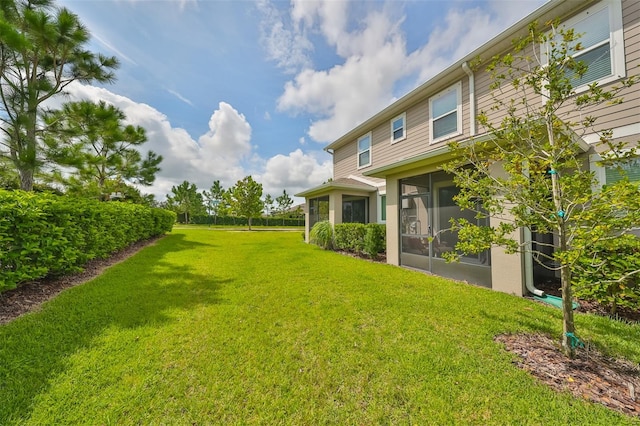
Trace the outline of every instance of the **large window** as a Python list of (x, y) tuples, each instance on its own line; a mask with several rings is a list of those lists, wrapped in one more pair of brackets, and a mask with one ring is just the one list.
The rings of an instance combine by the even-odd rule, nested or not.
[(406, 138), (406, 114), (403, 114), (391, 120), (391, 143), (398, 142)]
[(596, 154), (590, 156), (590, 169), (596, 173), (600, 186), (605, 185), (609, 185), (617, 182), (625, 177), (630, 181), (640, 185), (640, 159), (636, 158), (632, 158), (622, 162), (617, 165), (608, 165), (604, 166), (599, 163), (602, 159), (600, 155)]
[(369, 166), (371, 163), (371, 132), (358, 139), (357, 143), (358, 153), (358, 168)]
[(320, 197), (309, 199), (309, 223), (310, 229), (316, 222), (322, 221), (329, 220), (329, 196)]
[(490, 251), (485, 251), (476, 255), (465, 255), (460, 257), (460, 262), (449, 263), (444, 260), (445, 254), (454, 250), (458, 240), (458, 232), (451, 229), (451, 219), (465, 219), (478, 225), (488, 225), (488, 218), (477, 219), (474, 211), (460, 209), (453, 200), (460, 191), (454, 184), (451, 176), (442, 171), (400, 179), (399, 229), (400, 237), (400, 265), (427, 270), (435, 274), (468, 281), (491, 287)]
[(343, 196), (342, 207), (342, 223), (368, 223), (367, 206), (367, 198), (361, 197)]
[[(582, 35), (572, 47), (571, 45), (573, 57), (588, 66), (587, 72), (580, 78), (575, 80), (573, 86), (577, 88), (596, 81), (602, 84), (625, 76), (624, 43), (622, 29), (622, 17), (620, 0), (613, 0), (601, 2), (588, 9), (563, 23), (561, 28), (568, 29), (573, 28), (576, 33)], [(575, 48), (579, 43), (580, 49)]]
[(430, 117), (430, 140), (432, 143), (462, 134), (462, 103), (461, 98), (462, 86), (460, 82), (441, 92), (429, 100)]
[(604, 175), (605, 177), (603, 184), (612, 184), (621, 180), (626, 177), (632, 182), (634, 182), (640, 185), (640, 159), (632, 159), (621, 164), (617, 167), (613, 166), (606, 166)]

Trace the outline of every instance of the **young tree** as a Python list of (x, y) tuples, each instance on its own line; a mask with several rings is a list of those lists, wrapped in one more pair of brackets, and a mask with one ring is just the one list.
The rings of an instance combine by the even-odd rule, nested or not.
[(255, 182), (251, 176), (248, 176), (237, 182), (235, 186), (230, 189), (230, 201), (233, 212), (241, 217), (246, 217), (248, 221), (249, 230), (251, 230), (252, 217), (260, 217), (264, 206), (261, 199), (262, 195), (262, 184)]
[(65, 175), (58, 174), (62, 183), (74, 190), (92, 187), (96, 187), (102, 200), (108, 200), (111, 192), (122, 192), (127, 184), (151, 185), (155, 179), (162, 157), (149, 150), (144, 160), (138, 150), (147, 140), (144, 128), (124, 124), (125, 114), (116, 107), (101, 101), (97, 104), (89, 101), (81, 101), (64, 104), (63, 109), (45, 114), (45, 122), (48, 124), (44, 139), (49, 158), (57, 164), (65, 168)]
[(203, 191), (203, 195), (210, 213), (208, 214), (213, 214), (214, 218), (214, 224), (217, 224), (217, 218), (220, 213), (224, 210), (224, 197), (225, 191), (221, 184), (219, 180), (215, 180), (212, 186), (209, 191)]
[[(627, 180), (595, 190), (599, 186), (595, 174), (585, 168), (585, 147), (580, 142), (579, 132), (594, 131), (595, 118), (589, 114), (590, 109), (599, 105), (621, 102), (617, 95), (622, 88), (631, 86), (637, 78), (622, 79), (616, 87), (605, 90), (593, 82), (577, 94), (576, 89), (589, 68), (573, 55), (582, 49), (578, 35), (571, 30), (553, 28), (542, 30), (534, 22), (529, 29), (529, 35), (515, 43), (513, 52), (494, 58), (488, 67), (493, 79), (493, 110), (505, 111), (506, 115), (500, 123), (492, 123), (487, 113), (482, 112), (477, 121), (486, 128), (488, 136), (468, 144), (452, 143), (451, 147), (457, 158), (444, 167), (454, 178), (461, 191), (456, 200), (460, 207), (477, 211), (479, 217), (491, 216), (501, 220), (494, 226), (477, 226), (464, 220), (454, 221), (453, 228), (459, 231), (458, 253), (478, 253), (494, 245), (504, 246), (509, 253), (524, 252), (544, 267), (553, 261), (561, 275), (563, 324), (562, 349), (569, 357), (575, 356), (576, 340), (572, 306), (572, 285), (574, 273), (581, 255), (597, 242), (613, 239), (640, 222), (640, 193), (638, 188)], [(520, 241), (514, 235), (520, 227), (540, 233), (553, 233), (557, 242), (550, 245), (553, 255), (542, 249), (533, 250), (530, 240)], [(627, 146), (611, 141), (611, 132), (600, 132), (601, 140), (612, 159), (623, 160), (635, 155), (634, 150), (623, 151)], [(537, 51), (542, 45), (546, 50), (546, 61), (540, 61)], [(458, 255), (452, 252), (450, 258)], [(506, 100), (504, 93), (510, 94)]]
[(286, 192), (286, 190), (283, 190), (283, 194), (277, 197), (276, 196), (276, 201), (278, 204), (278, 210), (279, 212), (282, 216), (283, 222), (283, 226), (284, 224), (285, 216), (288, 211), (291, 207), (293, 203), (293, 201), (290, 197)]
[(190, 220), (190, 215), (197, 214), (203, 212), (204, 208), (202, 196), (198, 191), (196, 185), (187, 181), (183, 181), (183, 183), (178, 186), (173, 186), (171, 190), (171, 195), (167, 195), (167, 204), (169, 208), (179, 214), (184, 214), (185, 222), (188, 224)]
[(0, 2), (0, 129), (4, 134), (0, 155), (10, 159), (19, 174), (21, 188), (29, 191), (33, 189), (34, 175), (44, 161), (40, 152), (41, 132), (39, 115), (42, 111), (42, 104), (50, 98), (62, 92), (65, 87), (75, 80), (82, 83), (101, 82), (111, 82), (114, 78), (113, 70), (117, 68), (118, 62), (116, 58), (93, 53), (85, 49), (90, 37), (89, 32), (75, 15), (65, 8), (56, 8), (51, 0), (9, 0)]
[(268, 219), (272, 212), (274, 207), (274, 200), (270, 194), (267, 194), (264, 199), (264, 206), (267, 219), (267, 226), (268, 224)]

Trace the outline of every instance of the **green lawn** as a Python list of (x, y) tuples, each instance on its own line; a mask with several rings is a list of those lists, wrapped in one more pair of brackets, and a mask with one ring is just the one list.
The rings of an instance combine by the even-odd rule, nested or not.
[[(303, 244), (300, 232), (234, 232), (204, 229), (176, 229), (172, 234), (89, 283), (67, 291), (38, 311), (0, 327), (0, 424), (269, 424), (546, 424), (633, 424), (634, 420), (564, 394), (556, 394), (513, 365), (514, 357), (492, 341), (494, 334), (531, 330), (560, 336), (560, 312), (522, 299), (387, 265), (376, 264), (325, 251)], [(640, 327), (578, 314), (577, 323), (580, 336), (611, 353), (640, 362)]]

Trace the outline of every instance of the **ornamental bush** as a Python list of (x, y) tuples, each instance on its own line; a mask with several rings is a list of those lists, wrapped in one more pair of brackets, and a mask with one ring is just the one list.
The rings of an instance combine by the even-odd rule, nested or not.
[(366, 228), (365, 224), (359, 223), (343, 223), (335, 225), (335, 241), (336, 249), (356, 253), (361, 253), (364, 249), (364, 240), (366, 232)]
[(334, 248), (334, 234), (332, 224), (328, 221), (320, 221), (315, 224), (310, 231), (309, 235), (310, 243), (315, 244), (327, 250)]
[(344, 223), (338, 224), (334, 227), (335, 237), (335, 249), (342, 250), (358, 254), (365, 254), (374, 259), (380, 253), (386, 251), (386, 228), (384, 224), (371, 223), (367, 224), (355, 223)]
[(133, 243), (170, 231), (175, 221), (175, 213), (169, 211), (133, 204), (113, 202), (108, 203), (85, 199), (30, 192), (0, 190), (0, 268), (0, 292), (16, 287), (17, 283), (81, 270), (83, 265), (91, 259), (103, 258)]
[(637, 309), (640, 299), (640, 239), (632, 234), (624, 234), (614, 239), (602, 241), (591, 246), (589, 251), (583, 254), (580, 258), (574, 273), (574, 296), (587, 300), (591, 300), (609, 308), (609, 314), (615, 315), (618, 307)]
[(366, 225), (366, 231), (364, 239), (364, 253), (372, 258), (376, 258), (379, 253), (385, 252), (386, 248), (386, 226), (382, 224), (371, 223)]

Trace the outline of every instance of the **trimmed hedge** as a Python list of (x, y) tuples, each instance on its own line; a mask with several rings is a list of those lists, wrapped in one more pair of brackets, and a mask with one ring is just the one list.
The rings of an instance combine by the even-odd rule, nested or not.
[(175, 212), (133, 204), (113, 202), (107, 203), (85, 199), (39, 193), (0, 190), (0, 292), (13, 288), (21, 282), (78, 271), (87, 261), (97, 258), (103, 258), (138, 241), (162, 234), (171, 230), (175, 219)]
[(386, 228), (384, 224), (371, 223), (367, 224), (355, 223), (344, 223), (335, 225), (334, 229), (335, 249), (342, 250), (359, 254), (365, 254), (373, 258), (386, 250)]
[[(248, 219), (244, 217), (222, 216), (217, 217), (204, 215), (194, 215), (189, 217), (189, 224), (198, 224), (232, 226), (248, 226)], [(263, 217), (252, 218), (252, 226), (284, 226), (301, 227), (305, 225), (305, 221), (304, 217), (300, 218), (285, 218), (271, 217), (267, 218)], [(184, 223), (184, 215), (180, 214), (178, 218), (178, 223)]]

